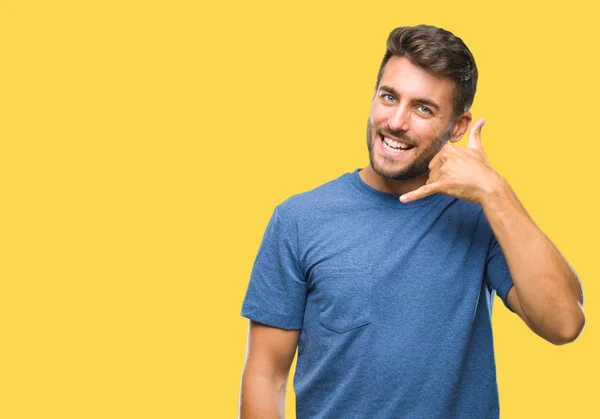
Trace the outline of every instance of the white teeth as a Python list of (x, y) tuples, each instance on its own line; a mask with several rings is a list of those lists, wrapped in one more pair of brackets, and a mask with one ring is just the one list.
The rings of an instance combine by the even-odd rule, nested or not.
[(392, 148), (404, 150), (406, 150), (411, 147), (405, 144), (394, 141), (387, 137), (383, 137), (384, 139), (384, 145), (386, 145)]
[(402, 153), (408, 150), (409, 149), (399, 148), (394, 148), (389, 146), (385, 140), (383, 143), (384, 148), (389, 151), (393, 153)]

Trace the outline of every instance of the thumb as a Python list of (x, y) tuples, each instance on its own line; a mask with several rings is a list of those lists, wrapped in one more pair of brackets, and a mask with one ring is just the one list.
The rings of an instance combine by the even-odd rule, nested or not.
[(483, 127), (487, 122), (485, 118), (480, 118), (473, 124), (470, 130), (468, 139), (467, 148), (473, 148), (482, 150), (483, 148), (481, 142), (481, 131)]

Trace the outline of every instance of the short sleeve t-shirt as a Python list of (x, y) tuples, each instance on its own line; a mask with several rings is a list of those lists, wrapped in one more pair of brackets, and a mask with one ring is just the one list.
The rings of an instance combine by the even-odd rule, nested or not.
[(276, 208), (269, 222), (258, 252), (242, 308), (241, 316), (278, 328), (300, 330), (294, 384), (297, 418), (445, 418), (499, 418), (499, 405), (491, 317), (494, 294), (499, 295), (507, 307), (506, 296), (513, 283), (503, 254), (480, 206), (438, 193), (410, 203), (400, 203), (398, 196), (377, 191), (361, 180), (357, 169), (313, 190), (291, 197)]

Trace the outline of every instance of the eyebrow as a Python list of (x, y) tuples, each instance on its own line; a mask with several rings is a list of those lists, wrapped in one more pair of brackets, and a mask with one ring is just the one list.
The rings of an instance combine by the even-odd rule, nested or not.
[[(438, 111), (440, 111), (440, 106), (436, 103), (431, 100), (424, 98), (418, 98), (413, 101), (417, 104), (420, 104), (429, 106), (436, 109)], [(393, 87), (385, 86), (380, 86), (380, 90), (391, 94), (397, 97), (400, 97), (400, 95)]]

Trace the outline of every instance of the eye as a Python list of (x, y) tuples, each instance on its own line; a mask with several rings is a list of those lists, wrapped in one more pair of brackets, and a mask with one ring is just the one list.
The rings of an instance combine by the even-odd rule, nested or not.
[(393, 95), (385, 93), (384, 93), (379, 97), (382, 97), (385, 101), (390, 102), (395, 102), (396, 100), (396, 99)]
[(424, 114), (431, 115), (432, 113), (430, 109), (425, 106), (421, 105), (420, 107), (419, 105), (417, 109), (420, 110), (418, 111)]

